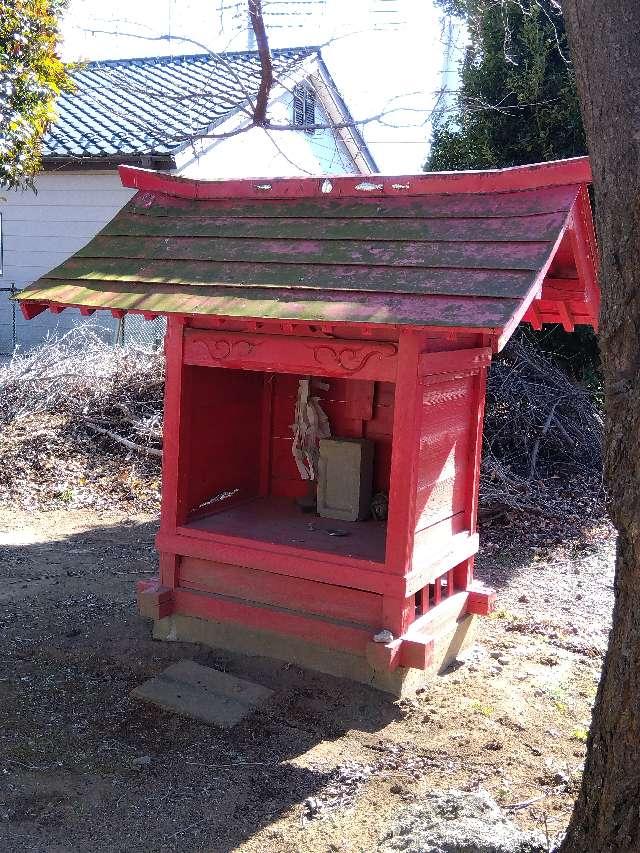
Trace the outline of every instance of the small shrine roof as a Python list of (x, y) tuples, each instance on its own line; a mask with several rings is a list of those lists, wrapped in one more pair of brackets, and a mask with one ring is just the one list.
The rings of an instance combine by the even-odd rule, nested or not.
[(19, 297), (26, 315), (63, 306), (156, 314), (180, 314), (312, 322), (337, 322), (485, 330), (503, 342), (521, 320), (562, 323), (567, 329), (578, 323), (596, 325), (598, 312), (597, 255), (587, 188), (591, 176), (587, 157), (550, 163), (481, 172), (437, 173), (395, 177), (371, 176), (196, 181), (127, 166), (119, 167), (123, 184), (139, 191), (96, 237), (69, 259), (23, 291)]

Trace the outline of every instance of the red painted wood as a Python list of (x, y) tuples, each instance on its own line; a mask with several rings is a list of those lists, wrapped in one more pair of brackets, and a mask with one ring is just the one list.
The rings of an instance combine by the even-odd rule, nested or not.
[(369, 342), (324, 338), (320, 339), (283, 336), (270, 336), (260, 334), (206, 331), (187, 329), (185, 333), (184, 357), (185, 363), (193, 365), (237, 368), (273, 372), (287, 372), (305, 375), (351, 377), (362, 379), (391, 381), (395, 378), (397, 358), (397, 344), (390, 342)]
[(473, 581), (468, 590), (467, 612), (471, 614), (482, 615), (488, 615), (494, 610), (497, 596), (495, 590), (485, 586), (477, 581)]
[(549, 276), (544, 280), (541, 299), (549, 301), (563, 300), (567, 300), (583, 302), (587, 302), (586, 283), (578, 278), (561, 278)]
[(462, 371), (476, 371), (482, 367), (486, 367), (490, 365), (492, 355), (490, 347), (485, 347), (461, 350), (452, 350), (441, 352), (429, 352), (420, 354), (418, 372), (422, 378), (433, 377), (434, 382), (441, 381), (437, 378), (442, 374), (449, 375)]
[(382, 610), (382, 627), (392, 632), (395, 637), (403, 635), (407, 630), (415, 617), (415, 604), (413, 596), (399, 597), (386, 595), (383, 597)]
[(390, 572), (402, 574), (408, 573), (413, 545), (413, 519), (415, 515), (416, 485), (416, 462), (419, 446), (419, 428), (421, 413), (421, 390), (417, 381), (418, 365), (421, 343), (419, 335), (404, 329), (399, 340), (398, 373), (395, 395), (396, 404), (394, 415), (387, 537), (386, 566)]
[(600, 290), (598, 284), (598, 267), (599, 263), (595, 233), (591, 211), (589, 196), (587, 190), (583, 186), (572, 212), (572, 227), (570, 231), (570, 236), (576, 269), (580, 278), (585, 284), (588, 302), (592, 308), (593, 321), (596, 326), (600, 308)]
[(422, 670), (428, 670), (432, 663), (434, 652), (434, 638), (425, 635), (424, 637), (406, 638), (402, 640), (400, 651), (400, 666), (405, 667), (410, 667)]
[[(450, 569), (456, 567), (477, 553), (479, 545), (478, 533), (471, 535), (466, 530), (450, 536), (441, 550), (426, 548), (415, 549), (412, 570), (405, 580), (406, 595), (413, 595)], [(456, 580), (455, 584), (456, 588), (466, 589), (468, 582), (460, 583)]]
[(470, 412), (470, 431), (469, 456), (467, 484), (468, 490), (467, 508), (469, 529), (472, 534), (477, 531), (477, 518), (479, 495), (481, 459), (483, 436), (483, 431), (488, 363), (483, 363), (474, 381), (474, 399), (473, 406)]
[(561, 321), (564, 331), (570, 333), (574, 331), (575, 325), (572, 319), (567, 303), (560, 301), (557, 306)]
[(41, 302), (29, 301), (20, 301), (20, 308), (23, 316), (26, 320), (30, 320), (46, 310), (50, 305)]
[(426, 613), (414, 621), (402, 639), (419, 640), (423, 638), (437, 637), (439, 633), (461, 619), (468, 610), (468, 601), (469, 593), (465, 591), (460, 591), (443, 599), (437, 606), (432, 608)]
[(363, 560), (354, 560), (330, 554), (282, 547), (278, 549), (256, 540), (215, 539), (209, 536), (194, 536), (190, 528), (181, 528), (176, 535), (166, 535), (161, 532), (156, 537), (157, 550), (213, 561), (248, 566), (275, 573), (384, 594), (400, 596), (405, 594), (404, 578), (385, 572), (381, 564)]
[(351, 418), (358, 419), (362, 421), (370, 421), (373, 417), (373, 405), (375, 386), (374, 381), (366, 381), (354, 379), (346, 384), (347, 410)]
[(233, 262), (253, 263), (259, 268), (269, 263), (337, 265), (392, 266), (431, 268), (527, 270), (537, 271), (549, 257), (550, 241), (526, 241), (492, 242), (475, 240), (473, 231), (467, 241), (413, 242), (399, 240), (377, 241), (297, 240), (277, 239), (273, 240), (216, 238), (124, 237), (97, 236), (85, 247), (76, 253), (75, 258), (103, 259), (107, 258), (170, 260), (175, 270), (184, 261), (214, 262), (218, 264)]
[[(472, 478), (471, 461), (469, 457), (472, 421), (474, 414), (474, 374), (479, 373), (477, 365), (472, 372), (466, 369), (461, 377), (458, 372), (429, 374), (422, 379), (431, 383), (422, 388), (419, 452), (416, 462), (417, 481), (415, 514), (413, 524), (417, 533), (464, 511), (469, 499), (469, 488)], [(452, 355), (452, 366), (483, 363), (484, 353), (477, 352), (475, 357), (467, 351), (463, 356), (454, 351)], [(433, 370), (443, 369), (441, 354), (434, 354), (434, 365)]]
[(364, 591), (241, 567), (184, 557), (181, 563), (179, 575), (179, 587), (222, 595), (227, 595), (256, 603), (263, 603), (285, 607), (289, 609), (337, 619), (344, 619), (368, 626), (374, 634), (382, 625), (382, 596)]
[(447, 585), (448, 595), (452, 595), (455, 591), (455, 578), (453, 570), (449, 570), (446, 574)]
[(184, 403), (185, 390), (182, 358), (184, 319), (179, 317), (172, 317), (168, 319), (165, 341), (166, 372), (165, 381), (163, 443), (162, 472), (162, 495), (160, 519), (160, 530), (165, 534), (174, 533), (178, 523), (182, 523), (186, 518), (188, 510), (185, 498), (184, 476), (186, 472), (186, 465), (183, 471), (185, 450), (189, 437), (188, 415)]
[(179, 558), (176, 554), (161, 552), (159, 556), (160, 581), (163, 586), (170, 589), (176, 588), (177, 583), (177, 577)]
[(454, 588), (457, 590), (464, 590), (468, 589), (472, 582), (473, 578), (473, 570), (474, 556), (471, 554), (468, 558), (464, 559), (457, 565), (453, 568), (454, 580)]
[(123, 186), (145, 191), (163, 192), (176, 197), (205, 199), (218, 198), (291, 198), (349, 196), (414, 195), (428, 193), (472, 193), (507, 192), (525, 189), (591, 182), (591, 171), (588, 157), (580, 157), (566, 160), (481, 172), (448, 172), (403, 176), (334, 176), (330, 177), (249, 179), (216, 181), (198, 181), (128, 166), (119, 166), (119, 173)]
[[(125, 179), (142, 189), (124, 212), (80, 253), (27, 290), (24, 315), (34, 315), (47, 303), (55, 313), (72, 304), (87, 314), (104, 307), (120, 318), (129, 310), (148, 318), (168, 313), (166, 406), (159, 581), (141, 590), (141, 608), (155, 619), (176, 612), (258, 628), (363, 655), (387, 667), (430, 665), (433, 639), (467, 613), (489, 612), (494, 593), (472, 582), (486, 372), (492, 356), (520, 322), (594, 323), (597, 302), (596, 251), (586, 190), (589, 163), (585, 159), (495, 172), (366, 178), (356, 177), (197, 182), (126, 168)], [(320, 376), (329, 387), (316, 391), (336, 437), (369, 437), (375, 447), (374, 489), (390, 494), (388, 521), (346, 524), (303, 514), (292, 499), (306, 491), (291, 456), (292, 425), (299, 379)], [(385, 645), (371, 643), (372, 634), (385, 626), (399, 639)], [(346, 537), (329, 537), (331, 527), (345, 527)]]
[(539, 331), (542, 329), (542, 319), (536, 302), (532, 302), (522, 319), (528, 321), (534, 330)]
[(463, 510), (456, 514), (436, 522), (427, 527), (415, 532), (413, 537), (414, 545), (411, 561), (411, 565), (423, 567), (427, 565), (429, 561), (446, 552), (453, 537), (463, 533), (469, 535), (467, 515)]
[(143, 617), (157, 620), (169, 616), (173, 612), (174, 606), (174, 601), (173, 590), (161, 584), (160, 579), (156, 577), (140, 581), (136, 583), (137, 603), (139, 612)]
[[(383, 523), (366, 522), (367, 527), (350, 534), (348, 542), (342, 541), (345, 537), (324, 535), (323, 530), (337, 525), (326, 519), (296, 519), (302, 512), (294, 502), (271, 495), (267, 498), (256, 498), (238, 502), (222, 512), (196, 518), (183, 527), (178, 528), (178, 533), (193, 539), (200, 539), (209, 544), (208, 555), (226, 562), (236, 562), (246, 565), (246, 549), (279, 555), (283, 558), (308, 560), (333, 564), (335, 572), (338, 566), (350, 566), (382, 570), (385, 532)], [(345, 525), (353, 523), (341, 522), (342, 529), (349, 530)], [(266, 564), (264, 568), (272, 568), (271, 564)], [(228, 556), (218, 557), (223, 552)]]
[[(359, 561), (381, 565), (384, 561), (385, 541), (385, 524), (372, 520), (357, 522), (336, 522), (331, 519), (311, 517), (289, 500), (269, 496), (240, 503), (221, 513), (190, 521), (188, 527), (191, 535), (222, 542), (250, 542), (271, 550), (292, 551), (304, 558), (305, 554), (332, 555), (336, 560)], [(333, 536), (327, 533), (337, 527), (347, 535)]]
[(255, 604), (178, 588), (174, 593), (174, 613), (223, 622), (232, 622), (248, 628), (269, 631), (293, 638), (298, 638), (326, 647), (364, 655), (371, 638), (370, 630), (353, 626), (330, 619), (303, 615), (278, 608)]
[(237, 491), (243, 497), (257, 496), (259, 490), (261, 473), (260, 453), (261, 449), (263, 377), (259, 373), (229, 369), (212, 369), (190, 366), (184, 369), (189, 382), (189, 389), (185, 404), (190, 420), (190, 428), (183, 466), (186, 499), (189, 512), (193, 511), (219, 494)]
[[(541, 324), (552, 323), (556, 324), (562, 323), (562, 317), (560, 311), (560, 301), (537, 300), (530, 307), (534, 309), (536, 321)], [(576, 302), (566, 302), (565, 304), (574, 325), (589, 325), (594, 326), (595, 320), (592, 314), (589, 306), (584, 303)], [(530, 309), (522, 320), (525, 322), (534, 322), (533, 314)]]
[(269, 492), (271, 473), (271, 441), (273, 425), (273, 408), (274, 378), (272, 374), (264, 374), (263, 380), (261, 423), (262, 424), (260, 454), (260, 471), (259, 494), (265, 497)]

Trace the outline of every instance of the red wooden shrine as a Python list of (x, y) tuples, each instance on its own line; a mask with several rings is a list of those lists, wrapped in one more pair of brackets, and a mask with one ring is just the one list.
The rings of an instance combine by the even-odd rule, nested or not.
[[(595, 244), (587, 187), (591, 175), (586, 157), (573, 160), (495, 171), (391, 177), (346, 177), (199, 182), (121, 166), (123, 185), (139, 190), (130, 203), (81, 251), (20, 294), (25, 316), (76, 305), (84, 315), (99, 309), (168, 317), (165, 347), (167, 360), (159, 578), (139, 583), (140, 612), (156, 619), (158, 636), (202, 640), (284, 657), (395, 689), (409, 671), (439, 667), (465, 642), (472, 615), (490, 612), (495, 594), (473, 580), (473, 559), (478, 548), (477, 503), (486, 375), (491, 361), (520, 322), (595, 326), (598, 312)], [(388, 495), (388, 519), (338, 523), (303, 512), (295, 500), (307, 492), (292, 456), (292, 424), (299, 380), (310, 376), (324, 380), (317, 393), (335, 437), (371, 439), (374, 449), (374, 490)], [(390, 633), (385, 643), (373, 640), (384, 628)], [(338, 525), (346, 535), (328, 535)]]

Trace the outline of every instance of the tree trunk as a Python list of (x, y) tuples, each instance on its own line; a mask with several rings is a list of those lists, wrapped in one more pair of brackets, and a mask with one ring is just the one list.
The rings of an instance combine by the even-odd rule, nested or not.
[(600, 323), (600, 343), (605, 385), (605, 477), (610, 499), (610, 515), (619, 533), (616, 567), (613, 626), (594, 709), (582, 786), (560, 853), (599, 853), (640, 851), (640, 0), (564, 0), (563, 5), (594, 176), (595, 209), (601, 259), (602, 309)]

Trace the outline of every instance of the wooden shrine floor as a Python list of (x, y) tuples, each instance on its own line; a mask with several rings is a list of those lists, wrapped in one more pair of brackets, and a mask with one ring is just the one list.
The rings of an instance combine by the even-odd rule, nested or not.
[[(217, 513), (189, 522), (187, 528), (266, 542), (378, 562), (384, 562), (386, 541), (386, 523), (377, 521), (346, 522), (320, 517), (313, 513), (304, 513), (293, 500), (268, 496), (251, 500)], [(347, 535), (331, 535), (332, 530)]]

